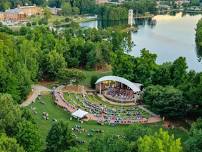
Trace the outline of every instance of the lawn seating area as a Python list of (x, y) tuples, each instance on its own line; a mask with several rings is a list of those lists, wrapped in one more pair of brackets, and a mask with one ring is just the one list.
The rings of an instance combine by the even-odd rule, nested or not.
[(111, 104), (104, 101), (99, 97), (96, 95), (86, 95), (84, 96), (80, 94), (70, 93), (64, 93), (64, 97), (66, 102), (67, 102), (78, 109), (80, 109), (79, 108), (88, 112), (94, 115), (98, 118), (98, 122), (104, 124), (114, 124), (112, 125), (119, 124), (129, 124), (137, 122), (147, 121), (147, 118), (151, 117), (151, 115), (145, 111), (141, 109), (137, 106), (125, 106), (111, 105)]
[[(27, 108), (31, 110), (33, 114), (34, 120), (39, 128), (40, 134), (43, 140), (43, 145), (45, 149), (45, 143), (46, 137), (53, 123), (61, 120), (66, 121), (69, 123), (69, 127), (73, 130), (73, 133), (76, 138), (78, 142), (80, 151), (87, 151), (87, 149), (89, 142), (98, 136), (102, 136), (103, 134), (108, 135), (118, 135), (122, 136), (124, 132), (124, 130), (128, 128), (130, 126), (126, 125), (116, 125), (116, 127), (113, 126), (115, 125), (99, 125), (94, 121), (90, 121), (83, 123), (82, 123), (76, 119), (73, 119), (69, 113), (63, 109), (55, 105), (54, 100), (54, 98), (50, 95), (42, 95), (40, 99), (38, 99), (33, 103), (27, 107)], [(186, 140), (188, 135), (185, 131), (178, 128), (173, 128), (175, 129), (166, 129), (168, 130), (170, 134), (175, 134), (176, 138), (181, 138), (183, 142), (184, 141)], [(153, 132), (157, 131), (162, 127), (162, 123), (157, 123), (153, 124), (143, 125), (143, 127), (147, 127), (151, 128)], [(49, 119), (44, 119), (43, 115), (45, 112)]]

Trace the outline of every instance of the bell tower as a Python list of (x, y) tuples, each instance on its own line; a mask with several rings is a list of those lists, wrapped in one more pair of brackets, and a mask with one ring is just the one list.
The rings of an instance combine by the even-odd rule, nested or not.
[(128, 14), (128, 26), (129, 24), (132, 28), (133, 24), (133, 10), (131, 9), (129, 9)]

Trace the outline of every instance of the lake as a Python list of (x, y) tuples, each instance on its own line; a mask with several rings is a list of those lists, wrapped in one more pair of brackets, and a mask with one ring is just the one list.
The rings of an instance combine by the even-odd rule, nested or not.
[[(189, 69), (192, 69), (196, 71), (202, 71), (202, 64), (200, 61), (201, 56), (197, 55), (195, 40), (195, 31), (196, 25), (198, 21), (202, 16), (202, 15), (193, 15), (178, 13), (174, 15), (158, 15), (152, 18), (156, 21), (155, 25), (151, 25), (149, 21), (145, 20), (141, 22), (139, 21), (135, 23), (138, 25), (138, 32), (131, 33), (132, 40), (135, 45), (132, 49), (129, 54), (136, 56), (140, 56), (140, 50), (145, 48), (158, 55), (157, 59), (157, 63), (161, 63), (170, 61), (174, 61), (176, 59), (181, 56), (186, 57), (187, 62)], [(99, 21), (90, 21), (92, 22), (81, 23), (81, 27), (95, 27), (99, 26)]]

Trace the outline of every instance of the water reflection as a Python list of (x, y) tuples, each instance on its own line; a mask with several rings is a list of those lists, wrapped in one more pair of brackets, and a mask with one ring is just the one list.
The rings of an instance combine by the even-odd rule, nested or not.
[[(174, 12), (169, 14), (157, 15), (151, 19), (143, 20), (138, 19), (133, 21), (138, 27), (138, 32), (132, 32), (130, 36), (132, 37), (127, 40), (131, 40), (134, 44), (129, 47), (127, 51), (132, 50), (128, 53), (134, 56), (139, 56), (141, 49), (145, 48), (158, 55), (157, 62), (162, 63), (168, 61), (173, 61), (181, 56), (186, 57), (187, 62), (189, 69), (193, 69), (197, 71), (202, 71), (201, 59), (202, 59), (202, 51), (196, 49), (195, 40), (195, 31), (196, 25), (198, 21), (202, 16), (201, 14), (185, 13), (176, 13)], [(86, 23), (85, 24), (91, 28), (93, 23), (94, 27), (104, 27), (111, 26), (117, 24), (125, 24), (120, 22), (122, 21), (116, 22), (103, 22), (95, 21)], [(124, 22), (127, 24), (127, 21)]]

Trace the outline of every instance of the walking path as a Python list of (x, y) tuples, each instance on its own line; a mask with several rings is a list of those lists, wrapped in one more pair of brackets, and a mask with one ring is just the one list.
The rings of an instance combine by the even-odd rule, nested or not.
[(153, 116), (157, 116), (157, 115), (146, 108), (145, 109), (143, 105), (139, 105), (138, 107), (143, 110), (147, 112), (148, 113)]
[(50, 92), (51, 90), (43, 86), (39, 85), (33, 85), (32, 87), (32, 91), (30, 96), (28, 96), (28, 97), (20, 106), (20, 107), (24, 107), (29, 106), (33, 101), (34, 103), (37, 98), (41, 93), (42, 92)]
[[(62, 87), (58, 88), (57, 88), (54, 92), (55, 99), (55, 103), (59, 106), (65, 109), (71, 113), (72, 113), (78, 110), (78, 109), (71, 105), (64, 99), (63, 94), (62, 92), (57, 92), (56, 90), (60, 90)], [(98, 119), (97, 117), (92, 114), (88, 113), (87, 116), (86, 114), (87, 120), (92, 120), (97, 121)]]

